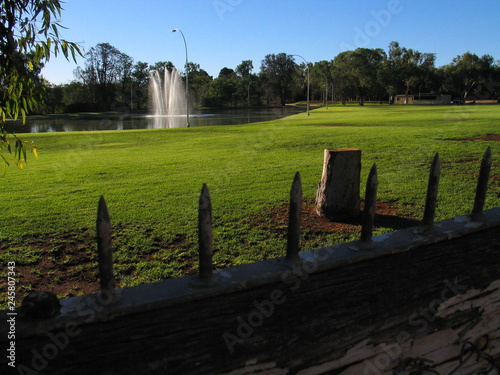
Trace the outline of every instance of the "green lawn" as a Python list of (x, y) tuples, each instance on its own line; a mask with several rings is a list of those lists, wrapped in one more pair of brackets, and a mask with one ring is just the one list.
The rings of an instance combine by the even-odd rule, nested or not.
[[(38, 145), (39, 159), (30, 158), (28, 167), (21, 171), (11, 167), (1, 181), (2, 220), (0, 227), (0, 256), (3, 263), (14, 258), (21, 264), (36, 264), (45, 251), (53, 251), (57, 261), (58, 252), (49, 246), (52, 241), (58, 249), (66, 243), (83, 242), (82, 250), (90, 254), (96, 249), (93, 242), (97, 205), (100, 195), (106, 198), (112, 219), (118, 277), (124, 286), (190, 273), (196, 252), (197, 204), (202, 184), (208, 183), (214, 211), (215, 264), (220, 267), (284, 254), (285, 237), (254, 227), (251, 218), (268, 213), (268, 208), (286, 204), (294, 173), (300, 170), (305, 199), (313, 199), (321, 175), (324, 148), (361, 148), (363, 157), (362, 177), (363, 185), (372, 163), (377, 162), (379, 177), (379, 200), (396, 202), (402, 214), (410, 218), (421, 219), (429, 166), (435, 153), (441, 153), (442, 171), (437, 220), (470, 212), (481, 157), (488, 146), (492, 147), (494, 162), (486, 208), (499, 206), (499, 143), (486, 140), (455, 140), (500, 133), (500, 105), (456, 106), (407, 106), (365, 105), (313, 110), (309, 118), (305, 113), (274, 121), (247, 125), (151, 130), (25, 134), (22, 138)], [(321, 238), (311, 237), (304, 241), (304, 249), (350, 239), (343, 234), (330, 234)], [(378, 227), (377, 232), (388, 231)]]

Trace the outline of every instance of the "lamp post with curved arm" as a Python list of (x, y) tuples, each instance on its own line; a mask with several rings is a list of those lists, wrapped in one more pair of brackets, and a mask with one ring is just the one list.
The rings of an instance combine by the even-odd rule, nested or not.
[(295, 54), (291, 56), (296, 56), (301, 58), (305, 62), (307, 69), (307, 81), (308, 79), (307, 88), (307, 113), (308, 117), (310, 115), (309, 108), (310, 108), (309, 101), (310, 83), (309, 65), (305, 59), (300, 55)]
[(178, 30), (181, 34), (184, 41), (185, 46), (186, 66), (186, 87), (185, 91), (186, 97), (186, 113), (187, 127), (190, 127), (189, 114), (189, 102), (188, 97), (189, 99), (188, 86), (188, 78), (189, 74), (188, 67), (188, 50), (186, 41), (185, 37), (183, 33), (180, 29), (173, 29), (172, 32), (177, 32)]

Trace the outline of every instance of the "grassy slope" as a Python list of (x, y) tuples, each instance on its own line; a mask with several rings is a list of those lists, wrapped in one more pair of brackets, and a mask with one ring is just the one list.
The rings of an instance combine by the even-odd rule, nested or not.
[[(38, 146), (40, 159), (30, 161), (29, 167), (22, 172), (11, 169), (1, 180), (0, 201), (3, 205), (0, 238), (4, 244), (1, 257), (4, 262), (16, 255), (21, 263), (35, 250), (26, 247), (26, 236), (44, 238), (82, 237), (86, 242), (94, 233), (96, 208), (100, 194), (106, 197), (115, 230), (115, 249), (119, 272), (134, 270), (134, 277), (124, 275), (121, 283), (128, 285), (181, 274), (185, 267), (181, 264), (195, 257), (197, 204), (202, 182), (209, 185), (214, 211), (216, 264), (220, 266), (242, 263), (283, 253), (284, 239), (253, 227), (248, 219), (266, 209), (286, 202), (294, 173), (301, 172), (305, 198), (313, 198), (321, 174), (324, 148), (360, 147), (363, 153), (363, 182), (373, 162), (379, 166), (379, 200), (396, 200), (408, 217), (420, 218), (429, 166), (435, 151), (440, 153), (443, 168), (441, 181), (438, 220), (466, 213), (471, 209), (480, 158), (488, 145), (492, 148), (495, 162), (492, 174), (499, 176), (498, 154), (500, 150), (497, 142), (443, 140), (451, 138), (466, 138), (499, 132), (500, 106), (451, 106), (441, 107), (368, 105), (364, 107), (350, 106), (321, 109), (276, 121), (248, 125), (159, 130), (28, 134), (23, 137)], [(486, 207), (500, 205), (498, 178), (491, 183)], [(332, 241), (349, 239), (333, 234), (327, 238), (312, 240), (305, 247), (320, 246)], [(96, 246), (89, 242), (88, 252)]]

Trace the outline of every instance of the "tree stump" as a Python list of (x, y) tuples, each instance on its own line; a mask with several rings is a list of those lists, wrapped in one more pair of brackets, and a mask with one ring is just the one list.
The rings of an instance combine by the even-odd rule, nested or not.
[(324, 153), (324, 161), (322, 177), (316, 195), (316, 211), (318, 215), (327, 217), (332, 220), (354, 220), (359, 218), (360, 212), (360, 182), (361, 160), (361, 150), (357, 149), (342, 149), (332, 150), (326, 149)]

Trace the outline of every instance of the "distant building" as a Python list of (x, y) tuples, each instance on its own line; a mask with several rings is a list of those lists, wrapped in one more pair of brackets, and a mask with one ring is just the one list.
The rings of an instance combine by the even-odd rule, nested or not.
[(451, 104), (451, 95), (429, 94), (412, 94), (408, 95), (400, 94), (395, 97), (395, 104)]

